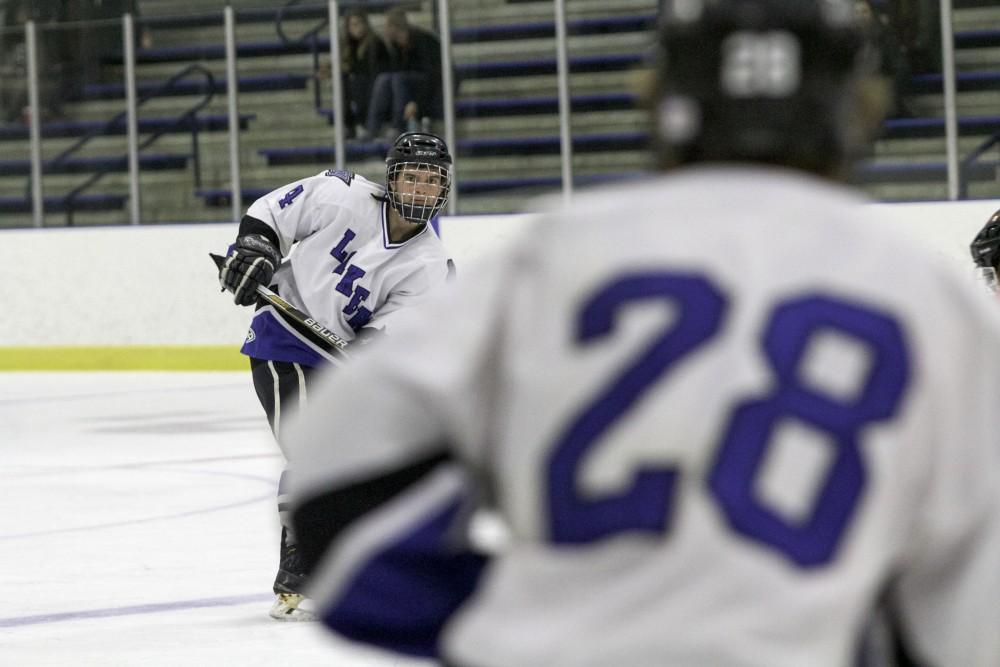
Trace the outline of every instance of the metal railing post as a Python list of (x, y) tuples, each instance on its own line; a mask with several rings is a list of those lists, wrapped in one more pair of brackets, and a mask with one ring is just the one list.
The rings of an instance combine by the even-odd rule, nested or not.
[(232, 6), (227, 4), (224, 10), (227, 93), (228, 125), (231, 201), (231, 214), (234, 222), (239, 222), (242, 217), (243, 206), (241, 184), (239, 131), (240, 127), (238, 105), (238, 83), (236, 61), (235, 16)]
[(40, 124), (39, 91), (36, 24), (32, 19), (25, 22), (25, 39), (27, 63), (29, 119), (31, 191), (33, 223), (35, 227), (42, 227), (44, 223), (44, 205), (42, 181), (41, 129)]
[[(441, 49), (442, 77), (442, 96), (445, 130), (445, 140), (452, 155), (453, 163), (452, 171), (454, 179), (457, 172), (456, 165), (457, 155), (454, 98), (453, 67), (451, 48), (450, 8), (448, 0), (438, 0), (438, 26)], [(457, 210), (458, 194), (457, 182), (453, 182), (447, 206), (449, 215), (455, 215)]]
[(560, 126), (560, 150), (562, 166), (562, 189), (564, 202), (568, 203), (572, 197), (573, 189), (573, 173), (572, 166), (573, 152), (571, 126), (571, 102), (569, 88), (569, 70), (565, 0), (555, 0), (555, 21), (557, 56), (557, 68)]
[(332, 110), (334, 125), (335, 169), (344, 170), (346, 161), (345, 150), (344, 108), (343, 80), (340, 53), (339, 16), (340, 15), (338, 0), (329, 0), (328, 7), (328, 18), (330, 38), (330, 63), (332, 99)]
[(129, 177), (130, 203), (129, 208), (131, 225), (140, 225), (141, 217), (141, 206), (139, 178), (139, 163), (137, 103), (134, 27), (134, 19), (130, 13), (125, 13), (122, 17), (123, 35), (123, 51), (125, 63), (125, 77), (127, 140), (127, 146)]
[(952, 0), (940, 0), (941, 12), (942, 62), (947, 151), (948, 191), (950, 200), (957, 200), (960, 194), (959, 177), (957, 99), (957, 93), (954, 46), (954, 37), (952, 21)]

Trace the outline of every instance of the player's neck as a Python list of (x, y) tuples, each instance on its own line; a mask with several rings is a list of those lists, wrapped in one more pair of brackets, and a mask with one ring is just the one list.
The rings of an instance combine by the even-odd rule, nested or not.
[(423, 226), (406, 221), (392, 206), (386, 206), (386, 213), (389, 241), (394, 244), (404, 243), (421, 231)]

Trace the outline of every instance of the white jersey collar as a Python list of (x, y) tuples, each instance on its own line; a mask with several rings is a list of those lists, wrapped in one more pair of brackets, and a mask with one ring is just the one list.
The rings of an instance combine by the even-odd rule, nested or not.
[(395, 249), (400, 248), (408, 244), (424, 234), (430, 225), (426, 222), (421, 230), (405, 241), (398, 243), (392, 243), (390, 240), (387, 217), (387, 208), (390, 202), (384, 201), (381, 211), (381, 216), (383, 243), (385, 249)]

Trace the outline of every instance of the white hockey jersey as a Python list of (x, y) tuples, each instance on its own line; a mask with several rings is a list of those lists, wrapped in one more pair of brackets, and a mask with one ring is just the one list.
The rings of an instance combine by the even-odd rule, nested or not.
[[(349, 637), (464, 667), (843, 667), (853, 664), (858, 638), (881, 595), (887, 594), (908, 646), (925, 665), (957, 667), (997, 667), (1000, 659), (1000, 325), (996, 305), (960, 275), (873, 223), (856, 197), (820, 180), (776, 169), (693, 168), (656, 180), (579, 196), (572, 209), (551, 215), (495, 266), (461, 280), (447, 299), (422, 312), (416, 329), (324, 380), (290, 442), (302, 467), (292, 486), (298, 504), (443, 453), (462, 465), (441, 465), (405, 492), (346, 526), (312, 582), (329, 626)], [(470, 487), (498, 509), (510, 529), (510, 541), (484, 567), (456, 553), (453, 526)]]
[[(348, 171), (330, 170), (281, 187), (252, 203), (246, 214), (270, 225), (277, 233), (284, 260), (274, 275), (271, 285), (282, 297), (349, 342), (362, 327), (384, 328), (394, 313), (419, 301), (434, 287), (444, 282), (452, 268), (444, 247), (429, 225), (415, 236), (400, 244), (390, 242), (382, 187)], [(242, 353), (252, 357), (318, 366), (327, 358), (326, 353), (295, 330), (268, 305), (255, 313)]]

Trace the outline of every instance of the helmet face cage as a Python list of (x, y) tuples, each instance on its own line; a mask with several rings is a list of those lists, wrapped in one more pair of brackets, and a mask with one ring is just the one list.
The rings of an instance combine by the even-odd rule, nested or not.
[(414, 223), (425, 224), (435, 217), (447, 203), (451, 185), (451, 171), (448, 166), (420, 161), (400, 161), (392, 160), (387, 169), (387, 198), (394, 209), (407, 220)]

